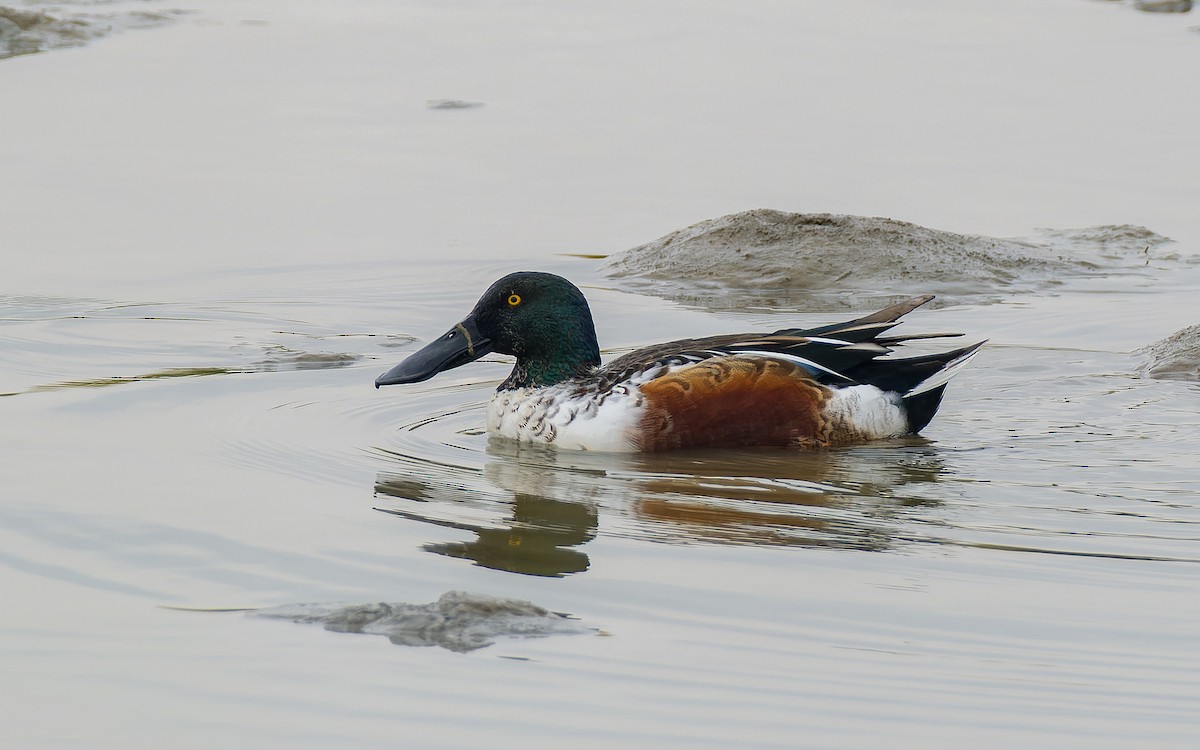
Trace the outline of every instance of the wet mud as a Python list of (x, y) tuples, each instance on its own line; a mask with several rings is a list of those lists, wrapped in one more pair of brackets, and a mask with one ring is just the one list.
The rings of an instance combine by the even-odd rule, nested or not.
[(888, 218), (827, 214), (809, 214), (757, 209), (703, 221), (607, 259), (605, 273), (637, 291), (714, 309), (728, 309), (746, 305), (784, 306), (801, 303), (809, 310), (840, 309), (892, 297), (926, 293), (938, 294), (940, 304), (992, 302), (1012, 293), (1046, 290), (1074, 277), (1147, 272), (1187, 261), (1162, 249), (1173, 241), (1140, 226), (1117, 225), (1061, 230), (1041, 230), (1036, 238), (999, 238), (942, 231)]
[(329, 369), (345, 367), (363, 359), (363, 355), (346, 352), (316, 352), (298, 351), (277, 345), (270, 350), (268, 356), (257, 364), (255, 369), (259, 371), (302, 370)]
[(1138, 351), (1146, 360), (1140, 371), (1142, 375), (1156, 379), (1169, 380), (1200, 381), (1200, 323), (1183, 329)]
[(138, 10), (122, 12), (91, 13), (73, 12), (57, 5), (48, 11), (0, 6), (0, 59), (64, 48), (77, 47), (116, 32), (132, 29), (152, 28), (168, 24), (185, 11), (172, 10), (156, 11)]
[(298, 623), (321, 624), (329, 631), (385, 635), (396, 645), (428, 647), (436, 646), (457, 652), (469, 652), (491, 645), (500, 637), (542, 637), (554, 634), (596, 632), (568, 616), (547, 610), (531, 602), (449, 590), (435, 602), (425, 604), (391, 603), (382, 602), (359, 605), (334, 605), (308, 604), (286, 605), (253, 612), (255, 616), (291, 620)]
[(1154, 13), (1186, 13), (1191, 11), (1193, 7), (1193, 0), (1133, 0), (1132, 7), (1143, 12)]

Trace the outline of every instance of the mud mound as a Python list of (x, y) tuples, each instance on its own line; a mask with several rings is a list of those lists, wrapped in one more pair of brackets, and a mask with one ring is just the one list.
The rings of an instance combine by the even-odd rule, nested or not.
[(55, 8), (55, 15), (40, 11), (26, 11), (0, 5), (0, 59), (41, 52), (53, 49), (80, 46), (93, 40), (121, 30), (161, 26), (170, 22), (185, 11), (170, 10), (161, 12), (147, 11), (136, 11), (120, 13), (63, 13), (60, 8)]
[(78, 19), (60, 19), (41, 12), (24, 11), (0, 5), (0, 59), (39, 52), (48, 48), (82, 45), (94, 36), (85, 21)]
[(449, 590), (435, 602), (424, 604), (394, 603), (377, 603), (357, 605), (296, 604), (255, 611), (253, 615), (322, 625), (330, 631), (384, 635), (397, 645), (422, 646), (439, 646), (452, 651), (467, 652), (491, 645), (498, 637), (539, 637), (563, 633), (587, 633), (596, 631), (565, 615), (549, 611), (531, 602)]
[(861, 304), (869, 299), (930, 292), (938, 295), (943, 304), (968, 298), (978, 303), (980, 296), (997, 298), (1015, 291), (1047, 288), (1068, 277), (1145, 269), (1150, 260), (1163, 260), (1151, 251), (1172, 241), (1143, 228), (1123, 225), (1070, 230), (1046, 230), (1039, 239), (1006, 239), (946, 232), (892, 219), (832, 214), (801, 214), (759, 209), (704, 221), (614, 256), (606, 262), (605, 271), (639, 291), (718, 308), (749, 304), (784, 305), (802, 301), (811, 309), (833, 309)]
[(1137, 352), (1147, 356), (1147, 361), (1140, 371), (1145, 376), (1158, 379), (1200, 381), (1200, 325), (1195, 325), (1184, 329)]

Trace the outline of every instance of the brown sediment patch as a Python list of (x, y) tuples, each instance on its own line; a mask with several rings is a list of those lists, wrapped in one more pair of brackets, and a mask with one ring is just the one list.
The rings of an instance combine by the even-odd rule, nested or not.
[(23, 391), (0, 393), (0, 397), (43, 392), (85, 388), (102, 388), (148, 381), (209, 376), (297, 370), (332, 369), (346, 367), (362, 359), (362, 355), (347, 353), (320, 353), (293, 351), (280, 348), (271, 352), (268, 358), (247, 366), (170, 368), (134, 375), (75, 379), (33, 386)]
[(218, 367), (202, 367), (200, 368), (174, 368), (132, 376), (124, 376), (104, 378), (81, 379), (65, 381), (32, 387), (26, 392), (30, 393), (78, 388), (98, 388), (144, 381), (178, 378), (185, 378), (233, 373), (238, 371), (233, 369)]

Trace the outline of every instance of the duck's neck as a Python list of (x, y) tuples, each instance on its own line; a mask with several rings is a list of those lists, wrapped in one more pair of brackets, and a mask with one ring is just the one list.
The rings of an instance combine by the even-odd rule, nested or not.
[(520, 388), (552, 386), (571, 379), (588, 375), (600, 365), (598, 345), (593, 334), (590, 338), (559, 341), (556, 347), (547, 347), (535, 352), (517, 356), (517, 362), (509, 376), (500, 386), (498, 390), (512, 390)]

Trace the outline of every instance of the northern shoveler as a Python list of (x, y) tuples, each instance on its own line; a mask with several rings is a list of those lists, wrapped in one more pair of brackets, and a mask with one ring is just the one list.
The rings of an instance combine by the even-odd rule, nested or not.
[(575, 449), (624, 452), (706, 447), (777, 446), (816, 447), (914, 434), (926, 426), (938, 409), (948, 380), (975, 354), (983, 342), (942, 353), (905, 358), (880, 358), (902, 341), (962, 334), (883, 335), (904, 315), (934, 298), (930, 295), (914, 298), (852, 321), (807, 329), (786, 329), (767, 334), (736, 334), (675, 341), (639, 349), (602, 366), (591, 313), (582, 292), (566, 279), (549, 273), (517, 272), (498, 280), (486, 291), (469, 315), (447, 332), (375, 380), (376, 386), (420, 382), (494, 352), (516, 356), (515, 368), (500, 385), (487, 410), (488, 432), (505, 437)]

